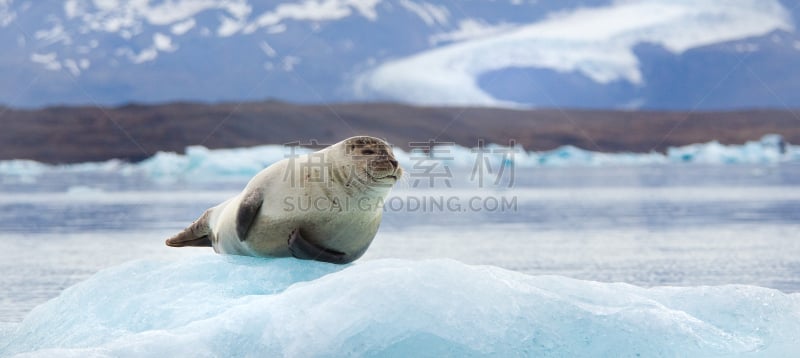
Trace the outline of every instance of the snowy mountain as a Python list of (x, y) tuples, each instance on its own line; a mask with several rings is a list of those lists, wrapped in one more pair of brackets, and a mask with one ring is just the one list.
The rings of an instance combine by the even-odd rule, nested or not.
[(791, 0), (678, 0), (500, 1), (336, 0), (268, 1), (228, 0), (82, 0), (48, 1), (0, 0), (0, 104), (17, 107), (63, 104), (112, 104), (184, 100), (207, 101), (235, 101), (271, 98), (301, 102), (385, 100), (420, 104), (675, 109), (691, 109), (800, 106), (800, 38), (795, 30), (800, 7)]

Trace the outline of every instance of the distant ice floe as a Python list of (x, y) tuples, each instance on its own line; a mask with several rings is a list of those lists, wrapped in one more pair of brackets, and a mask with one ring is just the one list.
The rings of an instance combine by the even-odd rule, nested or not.
[[(136, 171), (140, 170), (155, 178), (195, 177), (199, 179), (203, 176), (216, 177), (229, 177), (244, 176), (248, 177), (254, 175), (264, 168), (291, 155), (291, 149), (278, 145), (268, 145), (249, 148), (223, 149), (211, 150), (201, 146), (191, 146), (187, 148), (185, 155), (169, 152), (160, 152), (152, 157), (137, 164), (132, 164), (127, 170)], [(302, 154), (310, 151), (306, 149), (296, 148), (294, 154)]]
[[(725, 145), (715, 142), (669, 148), (665, 154), (656, 152), (644, 153), (600, 153), (569, 146), (542, 152), (527, 152), (520, 145), (513, 148), (492, 144), (482, 148), (467, 148), (455, 145), (438, 146), (428, 153), (418, 150), (407, 152), (396, 148), (394, 152), (400, 163), (407, 171), (430, 165), (434, 162), (452, 168), (475, 168), (479, 162), (485, 163), (492, 168), (513, 165), (520, 168), (547, 167), (660, 165), (689, 163), (714, 165), (733, 164), (775, 164), (800, 161), (800, 146), (787, 144), (779, 135), (768, 135), (757, 141), (748, 142), (743, 145)], [(250, 177), (271, 164), (291, 156), (306, 153), (311, 150), (298, 147), (294, 148), (276, 145), (267, 145), (258, 147), (213, 150), (200, 146), (189, 146), (184, 154), (169, 152), (159, 152), (140, 163), (128, 163), (117, 160), (95, 163), (86, 163), (54, 166), (27, 160), (12, 160), (0, 161), (0, 176), (13, 176), (35, 180), (37, 176), (52, 172), (69, 173), (102, 172), (130, 175), (139, 174), (158, 180), (212, 180)]]
[(79, 357), (158, 356), (502, 356), (741, 356), (794, 356), (800, 349), (800, 294), (786, 294), (776, 290), (743, 285), (645, 288), (619, 283), (602, 283), (555, 276), (531, 276), (490, 266), (472, 266), (451, 260), (414, 261), (386, 259), (359, 262), (344, 266), (299, 260), (199, 255), (171, 262), (137, 261), (102, 271), (87, 280), (69, 288), (58, 297), (34, 309), (21, 323), (1, 327), (0, 355)]
[(776, 0), (752, 0), (730, 1), (706, 0), (645, 0), (641, 1), (617, 0), (606, 6), (576, 9), (556, 14), (535, 23), (521, 25), (493, 34), (447, 45), (383, 63), (360, 76), (354, 83), (354, 93), (363, 97), (384, 98), (418, 104), (517, 106), (520, 104), (497, 99), (479, 87), (477, 78), (488, 72), (510, 68), (539, 68), (583, 74), (598, 83), (625, 81), (640, 86), (643, 81), (634, 47), (643, 43), (659, 44), (669, 51), (678, 54), (693, 48), (758, 36), (777, 30), (792, 31), (794, 27), (790, 13)]
[(688, 162), (710, 164), (753, 163), (775, 163), (784, 160), (800, 160), (800, 146), (788, 145), (779, 135), (768, 135), (756, 142), (748, 142), (741, 146), (726, 146), (716, 142), (712, 142), (704, 144), (698, 144), (668, 149), (667, 155), (671, 162)]

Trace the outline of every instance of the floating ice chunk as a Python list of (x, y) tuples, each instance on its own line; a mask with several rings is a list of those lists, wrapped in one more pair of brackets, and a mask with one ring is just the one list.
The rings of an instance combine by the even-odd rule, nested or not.
[(646, 289), (625, 284), (598, 283), (551, 276), (530, 276), (489, 266), (471, 266), (450, 260), (419, 261), (374, 260), (343, 266), (289, 259), (266, 260), (253, 258), (201, 255), (170, 263), (139, 261), (103, 271), (32, 311), (0, 348), (0, 355), (22, 353), (44, 356), (390, 356), (438, 355), (465, 356), (483, 355), (506, 356), (709, 356), (753, 353), (788, 357), (800, 351), (800, 294), (785, 294), (775, 290), (748, 286), (736, 286)]
[(763, 164), (776, 163), (784, 159), (790, 159), (787, 155), (787, 150), (794, 149), (787, 146), (781, 137), (777, 135), (767, 135), (759, 141), (754, 141), (748, 142), (743, 145), (723, 145), (716, 141), (703, 144), (697, 144), (680, 147), (675, 147), (667, 149), (667, 155), (670, 160), (674, 162), (685, 162), (709, 164), (733, 164), (740, 163)]
[(47, 165), (31, 160), (6, 160), (4, 161), (0, 161), (0, 174), (20, 176), (34, 176), (40, 174), (48, 169)]
[(113, 159), (108, 161), (98, 162), (90, 162), (67, 165), (56, 166), (57, 170), (75, 173), (80, 172), (89, 172), (93, 173), (102, 172), (116, 172), (124, 168), (130, 164), (117, 159)]
[[(151, 177), (158, 179), (170, 179), (181, 178), (202, 180), (223, 177), (251, 177), (266, 167), (293, 154), (289, 148), (276, 145), (268, 145), (248, 148), (220, 149), (213, 150), (200, 146), (193, 146), (187, 147), (185, 155), (169, 152), (159, 152), (152, 157), (134, 166), (141, 169)], [(303, 154), (311, 151), (304, 148), (295, 148), (294, 154)]]
[[(477, 168), (481, 164), (486, 169), (496, 170), (501, 166), (514, 165), (521, 168), (540, 167), (657, 165), (671, 163), (736, 164), (773, 164), (789, 161), (800, 161), (800, 146), (788, 145), (779, 135), (767, 135), (761, 140), (748, 142), (742, 145), (724, 145), (714, 142), (669, 148), (666, 154), (656, 152), (644, 153), (601, 153), (570, 146), (564, 146), (550, 151), (538, 152), (527, 152), (521, 146), (507, 147), (490, 143), (482, 148), (468, 148), (456, 145), (440, 145), (433, 148), (417, 148), (407, 152), (395, 147), (394, 152), (401, 165), (408, 171), (424, 172), (428, 170), (441, 173), (444, 167), (455, 168)], [(119, 172), (124, 174), (141, 173), (156, 180), (217, 180), (231, 178), (239, 179), (251, 177), (267, 166), (296, 154), (305, 154), (311, 150), (298, 147), (294, 149), (276, 144), (246, 148), (222, 149), (210, 149), (200, 146), (189, 146), (184, 154), (162, 151), (139, 163), (127, 163), (117, 160), (103, 162), (53, 166), (25, 160), (0, 161), (0, 175), (34, 178), (48, 171), (69, 172)]]
[(87, 197), (92, 196), (105, 195), (106, 193), (105, 191), (99, 188), (96, 188), (89, 186), (76, 185), (78, 186), (72, 186), (66, 189), (66, 193), (71, 196), (78, 197)]
[[(456, 145), (441, 145), (430, 148), (417, 148), (407, 152), (395, 147), (394, 152), (401, 165), (409, 171), (440, 170), (444, 167), (459, 168), (476, 168), (479, 164), (495, 169), (502, 165), (515, 165), (519, 167), (611, 166), (650, 165), (674, 163), (731, 164), (747, 163), (752, 164), (768, 164), (800, 159), (800, 148), (785, 143), (779, 135), (769, 135), (758, 141), (747, 142), (743, 145), (723, 145), (717, 142), (712, 142), (668, 149), (666, 155), (658, 152), (640, 153), (601, 153), (570, 146), (564, 146), (551, 151), (537, 152), (528, 152), (518, 145), (512, 148), (490, 143), (482, 148), (468, 148)], [(290, 153), (286, 147), (278, 146), (260, 146), (262, 147), (211, 150), (201, 147), (188, 147), (186, 156), (173, 153), (160, 153), (136, 166), (155, 178), (174, 178), (178, 177), (194, 179), (228, 177), (250, 177), (270, 164), (287, 157)], [(309, 150), (298, 149), (301, 155)]]

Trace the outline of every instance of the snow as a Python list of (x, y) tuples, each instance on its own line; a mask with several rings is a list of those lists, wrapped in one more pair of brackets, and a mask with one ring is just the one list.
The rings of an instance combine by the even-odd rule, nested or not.
[(393, 259), (364, 261), (345, 266), (289, 259), (269, 260), (208, 254), (191, 256), (175, 261), (137, 261), (108, 269), (64, 291), (60, 296), (36, 308), (16, 327), (0, 327), (7, 334), (0, 342), (0, 355), (47, 356), (377, 356), (441, 355), (458, 356), (694, 356), (745, 355), (794, 356), (800, 349), (800, 294), (785, 294), (775, 290), (743, 285), (641, 288), (627, 284), (584, 281), (555, 276), (531, 276), (490, 266), (472, 266), (451, 260), (412, 261)]
[(119, 16), (131, 16), (144, 18), (148, 23), (156, 25), (167, 25), (188, 19), (204, 11), (212, 9), (223, 9), (228, 13), (236, 17), (244, 17), (248, 16), (251, 10), (249, 4), (245, 1), (236, 1), (224, 0), (212, 1), (208, 0), (202, 1), (173, 1), (154, 4), (147, 2), (124, 2), (121, 8), (103, 9), (107, 11), (114, 11), (114, 15)]
[[(217, 31), (222, 34), (239, 31), (253, 10), (246, 0), (183, 0), (160, 2), (146, 1), (88, 0), (70, 0), (64, 2), (63, 9), (66, 20), (80, 22), (75, 28), (83, 35), (91, 32), (108, 33), (116, 33), (128, 40), (143, 34), (143, 25), (150, 25), (164, 32), (168, 31), (177, 36), (184, 35), (195, 26), (194, 16), (207, 11), (217, 10), (227, 15)], [(153, 45), (135, 53), (127, 48), (120, 53), (133, 63), (137, 64), (155, 60), (160, 52), (172, 52), (178, 48), (171, 38), (157, 30), (154, 36)], [(63, 26), (60, 19), (54, 15), (50, 16), (48, 22), (53, 22), (52, 28), (37, 31), (34, 36), (42, 42), (41, 47), (55, 43), (61, 43), (65, 46), (71, 45), (71, 30)], [(43, 64), (45, 68), (56, 70), (64, 66), (74, 73), (75, 66), (53, 62), (44, 63), (31, 58), (32, 62)], [(0, 4), (0, 24), (4, 22), (3, 17), (12, 18), (4, 14), (8, 0), (3, 0)], [(227, 19), (241, 25), (232, 29)], [(83, 44), (78, 44), (80, 48), (88, 49), (97, 47), (97, 45), (87, 47)]]
[(54, 27), (44, 30), (39, 30), (34, 33), (34, 38), (38, 40), (42, 47), (46, 47), (57, 43), (61, 43), (67, 46), (71, 45), (71, 39), (69, 35), (64, 28), (62, 24), (57, 23), (52, 26)]
[(428, 27), (437, 26), (447, 26), (449, 21), (450, 14), (445, 6), (438, 6), (434, 4), (423, 2), (418, 3), (410, 0), (401, 0), (397, 3), (402, 7), (414, 14), (424, 22)]
[[(608, 5), (596, 7), (580, 7), (557, 13), (537, 22), (516, 24), (488, 23), (466, 16), (456, 4), (403, 0), (395, 3), (399, 9), (410, 13), (436, 32), (427, 36), (431, 46), (444, 43), (448, 45), (419, 52), (408, 57), (391, 59), (358, 76), (354, 83), (342, 83), (357, 96), (398, 100), (422, 104), (456, 104), (516, 106), (513, 102), (501, 101), (479, 88), (477, 80), (481, 75), (495, 70), (519, 67), (544, 68), (562, 72), (579, 72), (600, 83), (627, 81), (641, 86), (643, 80), (633, 48), (640, 43), (654, 43), (676, 53), (702, 46), (757, 36), (776, 30), (793, 31), (790, 13), (776, 0), (715, 1), (617, 0)], [(129, 49), (119, 56), (134, 65), (158, 60), (160, 52), (176, 50), (200, 19), (211, 17), (218, 19), (198, 29), (200, 34), (207, 32), (221, 38), (250, 35), (258, 31), (264, 34), (281, 33), (294, 21), (305, 21), (316, 27), (321, 22), (334, 21), (357, 16), (373, 22), (378, 21), (379, 11), (392, 6), (380, 0), (307, 0), (260, 5), (247, 0), (182, 0), (160, 1), (70, 0), (63, 3), (63, 14), (55, 13), (49, 15), (44, 27), (33, 32), (39, 43), (38, 49), (47, 48), (57, 51), (60, 57), (71, 56), (76, 47), (87, 53), (96, 46), (86, 46), (89, 38), (116, 39), (118, 34), (124, 40), (112, 46)], [(1, 0), (0, 5), (0, 27), (7, 26), (15, 17), (10, 0)], [(148, 47), (141, 46), (152, 33), (173, 35), (163, 51), (158, 43)], [(44, 63), (30, 59), (51, 71), (66, 68), (75, 73), (73, 66), (58, 62)]]
[(292, 72), (299, 63), (300, 65), (301, 59), (302, 58), (295, 56), (286, 56), (282, 59), (281, 64), (281, 66), (284, 71), (288, 72)]
[(179, 36), (184, 34), (196, 26), (196, 22), (194, 18), (190, 18), (181, 22), (176, 23), (171, 26), (171, 32), (175, 35)]
[(77, 76), (80, 75), (81, 71), (77, 62), (73, 59), (67, 59), (63, 61), (64, 65), (64, 66), (73, 76)]
[(264, 53), (269, 57), (274, 57), (277, 55), (277, 51), (265, 41), (260, 41), (259, 46)]
[(156, 50), (160, 51), (169, 52), (175, 51), (178, 48), (172, 43), (172, 39), (168, 36), (164, 34), (160, 33), (155, 33), (153, 36), (153, 44)]
[[(117, 33), (131, 37), (141, 34), (145, 24), (159, 28), (164, 27), (163, 31), (170, 31), (173, 35), (180, 36), (185, 34), (196, 25), (195, 15), (219, 9), (220, 26), (215, 30), (219, 37), (229, 37), (242, 32), (251, 33), (260, 28), (278, 26), (287, 20), (328, 21), (342, 19), (355, 13), (372, 21), (377, 19), (377, 6), (381, 0), (308, 0), (296, 2), (285, 2), (274, 5), (275, 8), (253, 15), (253, 7), (248, 0), (178, 0), (161, 2), (149, 1), (85, 0), (69, 0), (64, 2), (63, 8), (65, 19), (80, 21), (80, 31), (87, 31)], [(0, 26), (5, 26), (15, 19), (15, 13), (10, 10), (11, 0), (0, 0)], [(52, 29), (39, 31), (41, 35), (61, 41), (69, 40), (69, 35), (58, 21)], [(428, 4), (420, 5), (437, 20), (441, 20), (443, 8)]]
[(286, 20), (328, 21), (342, 19), (350, 16), (355, 8), (357, 13), (371, 21), (377, 20), (377, 12), (375, 8), (380, 2), (380, 0), (324, 0), (320, 1), (312, 0), (303, 1), (290, 3), (282, 3), (276, 6), (275, 9), (263, 13), (243, 28), (243, 33), (248, 34), (252, 33), (261, 28), (268, 28), (282, 24)]
[(478, 87), (478, 77), (492, 71), (516, 67), (543, 68), (561, 72), (578, 72), (601, 84), (617, 81), (625, 81), (638, 85), (644, 84), (638, 60), (633, 50), (636, 45), (643, 43), (657, 44), (676, 54), (698, 47), (762, 35), (775, 30), (793, 31), (793, 25), (790, 13), (776, 0), (719, 1), (715, 0), (691, 1), (646, 0), (642, 1), (618, 0), (609, 5), (591, 8), (580, 8), (557, 14), (535, 23), (522, 25), (496, 35), (468, 40), (429, 50), (386, 62), (360, 76), (355, 82), (354, 92), (362, 96), (386, 98), (420, 104), (457, 104), (514, 106), (518, 104), (498, 100)]
[[(489, 169), (512, 164), (521, 168), (546, 167), (657, 165), (676, 164), (706, 164), (717, 165), (740, 164), (775, 164), (800, 161), (800, 146), (786, 144), (779, 135), (768, 135), (758, 141), (753, 141), (740, 145), (725, 145), (715, 142), (668, 148), (665, 155), (657, 152), (643, 153), (599, 153), (571, 146), (566, 146), (543, 152), (528, 152), (519, 146), (512, 148), (491, 144), (482, 149), (461, 147), (456, 145), (440, 146), (435, 148), (433, 158), (417, 150), (407, 152), (395, 147), (394, 152), (401, 165), (408, 170), (433, 165), (439, 165), (455, 168), (475, 168), (480, 152), (487, 161)], [(291, 149), (276, 144), (256, 147), (212, 150), (201, 146), (189, 146), (184, 154), (162, 151), (139, 163), (126, 163), (116, 160), (106, 162), (53, 166), (26, 160), (14, 160), (0, 161), (0, 175), (23, 177), (33, 181), (37, 176), (50, 171), (75, 172), (104, 172), (141, 173), (153, 179), (173, 181), (178, 179), (199, 181), (229, 178), (246, 178), (254, 175), (264, 168), (291, 155)], [(295, 154), (308, 153), (309, 149), (297, 148)]]
[(236, 19), (225, 16), (221, 16), (220, 19), (221, 24), (217, 30), (217, 35), (220, 37), (228, 37), (236, 34), (245, 26), (245, 22), (239, 19)]
[(457, 29), (449, 32), (440, 33), (433, 35), (429, 38), (429, 43), (434, 46), (440, 43), (461, 41), (494, 35), (507, 31), (513, 28), (513, 25), (504, 23), (497, 25), (490, 25), (479, 19), (468, 18), (460, 21)]
[(139, 64), (156, 60), (158, 56), (159, 52), (173, 52), (178, 49), (178, 45), (174, 45), (170, 36), (158, 32), (152, 35), (152, 44), (149, 46), (141, 50), (138, 54), (129, 48), (119, 48), (116, 54), (119, 56), (127, 56), (130, 61), (135, 64)]
[(132, 63), (139, 64), (147, 62), (154, 61), (158, 56), (158, 51), (155, 47), (151, 46), (142, 50), (142, 51), (137, 54), (135, 54), (131, 51), (128, 52), (128, 57)]
[(5, 27), (12, 23), (16, 18), (16, 13), (10, 9), (13, 2), (13, 0), (0, 0), (0, 27)]
[(42, 64), (46, 70), (57, 71), (61, 69), (61, 65), (58, 61), (56, 53), (52, 53), (41, 54), (37, 53), (33, 53), (30, 58), (31, 61), (35, 63)]

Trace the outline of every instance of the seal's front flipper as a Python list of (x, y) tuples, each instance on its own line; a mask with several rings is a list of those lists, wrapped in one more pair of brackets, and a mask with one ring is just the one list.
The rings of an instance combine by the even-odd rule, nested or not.
[(166, 240), (166, 245), (174, 247), (192, 246), (197, 247), (211, 247), (212, 243), (210, 238), (211, 232), (209, 225), (209, 211), (205, 211), (203, 215), (192, 224), (181, 232)]
[(301, 236), (299, 229), (294, 229), (290, 235), (288, 240), (289, 250), (295, 258), (306, 260), (314, 260), (338, 264), (343, 264), (349, 262), (345, 253), (325, 248), (311, 242)]
[(237, 210), (236, 221), (236, 232), (240, 241), (245, 241), (248, 233), (258, 214), (263, 203), (263, 194), (259, 189), (246, 193)]

